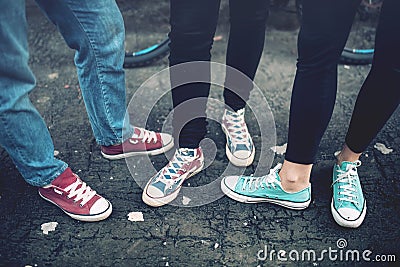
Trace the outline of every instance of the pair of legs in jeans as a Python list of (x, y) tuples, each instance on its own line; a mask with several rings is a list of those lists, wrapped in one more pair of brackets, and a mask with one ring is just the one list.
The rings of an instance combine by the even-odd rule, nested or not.
[[(28, 57), (27, 24), (25, 14), (25, 0), (6, 1), (0, 0), (0, 49), (2, 57), (0, 64), (0, 145), (7, 151), (23, 177), (31, 185), (40, 187), (39, 192), (42, 197), (58, 206), (71, 217), (81, 220), (95, 221), (107, 218), (112, 210), (111, 204), (92, 190), (71, 171), (66, 163), (54, 157), (54, 149), (50, 134), (42, 118), (29, 99), (28, 95), (35, 86), (35, 78), (28, 65)], [(125, 115), (125, 75), (122, 67), (124, 58), (124, 41), (125, 37), (123, 19), (116, 3), (112, 0), (99, 1), (53, 0), (36, 0), (37, 4), (58, 28), (70, 48), (76, 50), (75, 59), (80, 85), (94, 135), (98, 144), (102, 146), (102, 155), (109, 159), (120, 158), (140, 153), (161, 152), (172, 145), (172, 138), (166, 135), (132, 127)], [(74, 206), (73, 201), (80, 204)], [(133, 138), (135, 142), (128, 142)]]
[[(210, 83), (200, 81), (210, 81), (210, 68), (211, 50), (217, 25), (220, 4), (220, 0), (171, 0), (171, 31), (169, 35), (171, 41), (170, 48), (170, 72), (174, 113), (173, 119), (174, 137), (179, 147), (170, 163), (166, 166), (147, 183), (143, 193), (143, 201), (152, 206), (161, 206), (173, 200), (177, 195), (184, 180), (199, 172), (203, 166), (203, 155), (199, 145), (206, 133), (206, 106), (210, 88)], [(226, 152), (227, 156), (231, 163), (237, 166), (248, 166), (253, 162), (255, 151), (253, 143), (244, 120), (244, 109), (253, 85), (252, 83), (260, 60), (264, 45), (266, 22), (268, 16), (269, 0), (255, 0), (249, 1), (229, 0), (230, 28), (226, 59), (226, 64), (242, 73), (242, 75), (227, 68), (225, 80), (224, 99), (227, 107), (222, 118), (222, 127), (227, 137)], [(178, 65), (189, 62), (201, 62), (188, 65)]]
[[(337, 0), (333, 1), (303, 0), (303, 20), (298, 39), (298, 61), (291, 102), (288, 141), (288, 145), (284, 163), (280, 171), (280, 164), (265, 177), (226, 177), (221, 184), (223, 190), (228, 196), (243, 202), (271, 202), (294, 209), (306, 208), (310, 204), (311, 189), (309, 181), (312, 167), (322, 137), (331, 118), (336, 97), (337, 83), (337, 66), (340, 54), (346, 42), (360, 0)], [(366, 212), (366, 202), (362, 192), (357, 170), (361, 163), (358, 158), (376, 136), (399, 105), (400, 97), (400, 2), (396, 0), (385, 0), (382, 7), (379, 24), (377, 28), (374, 58), (370, 72), (360, 90), (354, 109), (342, 151), (337, 156), (337, 162), (334, 167), (332, 180), (333, 196), (331, 204), (332, 215), (337, 223), (342, 226), (356, 228), (363, 222)], [(252, 188), (251, 182), (257, 182)]]

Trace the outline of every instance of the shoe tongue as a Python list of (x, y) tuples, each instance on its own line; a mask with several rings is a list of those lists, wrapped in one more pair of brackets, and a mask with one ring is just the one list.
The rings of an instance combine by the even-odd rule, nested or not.
[(70, 168), (67, 168), (65, 171), (54, 180), (53, 180), (51, 184), (60, 188), (65, 188), (69, 186), (71, 184), (75, 182), (77, 178), (76, 177)]
[(184, 157), (194, 157), (195, 155), (195, 149), (190, 149), (183, 148), (179, 149), (179, 154)]
[(245, 110), (244, 108), (242, 109), (241, 109), (235, 112), (236, 111), (233, 111), (227, 110), (227, 115), (233, 116), (234, 117), (238, 117), (243, 115)]
[(356, 163), (345, 161), (343, 161), (339, 167), (342, 171), (346, 171), (351, 168), (357, 165), (356, 164)]
[(134, 129), (134, 134), (133, 132), (132, 138), (138, 138), (140, 136), (141, 132), (136, 126)]

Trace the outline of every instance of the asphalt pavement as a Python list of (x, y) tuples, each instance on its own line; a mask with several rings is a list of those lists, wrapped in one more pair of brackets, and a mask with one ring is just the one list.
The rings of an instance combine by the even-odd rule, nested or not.
[[(27, 13), (29, 24), (30, 64), (37, 79), (37, 87), (30, 97), (46, 121), (54, 141), (57, 157), (67, 162), (73, 170), (113, 204), (113, 213), (107, 220), (96, 223), (85, 223), (73, 220), (58, 209), (40, 198), (35, 188), (26, 184), (5, 151), (0, 148), (0, 266), (278, 266), (336, 266), (393, 265), (400, 260), (400, 188), (398, 180), (400, 175), (400, 109), (396, 111), (385, 127), (362, 155), (359, 171), (368, 209), (364, 223), (357, 229), (342, 228), (335, 223), (330, 212), (331, 191), (330, 186), (331, 169), (335, 161), (333, 153), (341, 148), (358, 91), (371, 66), (339, 66), (338, 94), (333, 117), (323, 138), (311, 179), (313, 200), (309, 208), (301, 211), (288, 210), (271, 204), (242, 204), (225, 197), (219, 197), (203, 205), (195, 205), (202, 200), (180, 194), (174, 204), (158, 208), (149, 207), (141, 201), (142, 183), (167, 163), (168, 154), (151, 157), (136, 157), (129, 160), (110, 161), (103, 158), (93, 136), (82, 99), (73, 60), (73, 51), (68, 48), (54, 26), (44, 17), (32, 2), (28, 0)], [(273, 13), (268, 28), (265, 47), (255, 82), (260, 90), (252, 94), (250, 103), (253, 108), (245, 115), (256, 146), (255, 162), (243, 172), (250, 174), (256, 171), (265, 174), (270, 167), (283, 160), (284, 145), (287, 141), (288, 120), (291, 89), (295, 72), (297, 25), (291, 13), (286, 13), (287, 19), (283, 20), (279, 13)], [(225, 138), (217, 119), (209, 119), (207, 139), (210, 153), (207, 169), (190, 179), (184, 186), (195, 190), (201, 187), (205, 198), (212, 194), (205, 186), (222, 176), (229, 166), (225, 153)], [(134, 123), (145, 123), (150, 130), (170, 130), (170, 113), (172, 109), (170, 94), (166, 94), (155, 103), (146, 122), (140, 114), (130, 114)], [(150, 66), (126, 70), (126, 83), (128, 100), (135, 98), (148, 78), (166, 68), (169, 62), (166, 57)], [(227, 36), (227, 1), (223, 1), (220, 24), (213, 50), (213, 61), (224, 64)], [(127, 40), (133, 40), (138, 34), (142, 39), (155, 34), (144, 26), (139, 31), (130, 26), (133, 13), (130, 1), (119, 1), (127, 24)], [(265, 139), (258, 119), (261, 114), (273, 114), (273, 131)], [(149, 99), (160, 95), (165, 84), (156, 78), (144, 94)], [(216, 118), (223, 112), (219, 101), (210, 101), (207, 112), (210, 117)], [(214, 85), (209, 98), (222, 101), (222, 89)], [(149, 1), (136, 1), (143, 8), (151, 8)], [(260, 111), (262, 99), (266, 99), (269, 109)], [(279, 146), (275, 155), (271, 146)], [(43, 230), (46, 225), (51, 227), (49, 231)], [(143, 167), (150, 162), (152, 168)]]

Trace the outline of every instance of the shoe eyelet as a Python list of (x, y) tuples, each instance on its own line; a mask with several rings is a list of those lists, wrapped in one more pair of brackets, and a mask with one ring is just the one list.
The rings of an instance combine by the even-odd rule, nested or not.
[(78, 205), (82, 208), (83, 208), (83, 205), (81, 204)]
[(156, 144), (157, 142), (158, 141), (153, 141), (153, 144)]

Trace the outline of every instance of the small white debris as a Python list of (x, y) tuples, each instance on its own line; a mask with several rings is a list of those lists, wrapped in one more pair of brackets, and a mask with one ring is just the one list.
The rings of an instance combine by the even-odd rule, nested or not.
[(334, 156), (337, 157), (339, 155), (341, 151), (340, 150), (335, 152), (334, 151)]
[(41, 225), (41, 229), (43, 232), (43, 234), (48, 235), (49, 232), (51, 231), (55, 231), (56, 228), (58, 224), (57, 222), (47, 222), (49, 223), (44, 223)]
[(384, 144), (380, 143), (376, 143), (374, 146), (374, 148), (375, 148), (383, 154), (385, 154), (385, 155), (390, 153), (393, 152), (393, 149), (387, 148)]
[(346, 69), (350, 69), (350, 66), (348, 65), (344, 65), (345, 70)]
[(111, 176), (110, 179), (111, 180), (113, 180), (115, 178)]
[(55, 72), (56, 73), (52, 73), (48, 75), (48, 77), (50, 80), (57, 79), (59, 77), (59, 73)]
[(365, 154), (365, 157), (368, 158), (370, 156), (367, 154)]
[(58, 156), (60, 153), (58, 150), (54, 150), (54, 156)]
[(126, 216), (128, 216), (128, 220), (133, 222), (144, 221), (143, 213), (141, 212), (131, 212)]
[(218, 245), (220, 244), (216, 243), (215, 242), (214, 249), (216, 249), (220, 246)]
[(182, 204), (184, 205), (188, 205), (190, 203), (191, 199), (185, 196), (183, 196), (182, 199)]
[(166, 262), (165, 266), (169, 266), (169, 264), (170, 263)]
[(190, 183), (188, 183), (188, 186), (190, 186)]
[(45, 103), (49, 101), (50, 99), (50, 97), (44, 96), (39, 98), (38, 98), (36, 102), (39, 103)]
[(257, 216), (255, 215), (254, 214), (254, 219), (257, 220)]
[(165, 241), (164, 240), (163, 245), (166, 246), (167, 242)]
[(286, 151), (287, 147), (287, 143), (286, 143), (281, 146), (276, 146), (270, 148), (276, 153), (280, 155), (283, 155)]
[(209, 245), (209, 242), (204, 240), (201, 240), (201, 243), (207, 245)]
[(77, 149), (76, 151), (75, 149), (74, 153), (78, 153)]
[(248, 222), (244, 222), (243, 225), (246, 226), (248, 225)]

